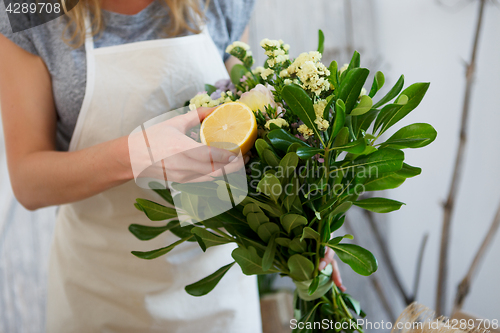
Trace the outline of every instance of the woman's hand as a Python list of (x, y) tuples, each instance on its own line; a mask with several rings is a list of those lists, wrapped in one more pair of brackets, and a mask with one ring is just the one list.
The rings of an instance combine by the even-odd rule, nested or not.
[(335, 253), (331, 248), (327, 247), (326, 246), (325, 254), (324, 258), (322, 258), (319, 265), (319, 269), (320, 271), (324, 269), (328, 264), (331, 264), (333, 269), (332, 275), (332, 279), (335, 284), (342, 292), (346, 292), (346, 288), (347, 287), (343, 286), (341, 277), (337, 262), (334, 258)]
[[(142, 132), (132, 134), (129, 138), (129, 150), (132, 168), (134, 172), (134, 178), (146, 177), (183, 183), (209, 181), (216, 177), (222, 176), (222, 171), (228, 174), (243, 168), (243, 157), (226, 150), (207, 146), (197, 142), (185, 135), (188, 130), (200, 124), (215, 108), (202, 108), (184, 114), (176, 116), (149, 127)], [(146, 137), (151, 153), (151, 156), (144, 143)], [(152, 159), (157, 163), (152, 163)]]

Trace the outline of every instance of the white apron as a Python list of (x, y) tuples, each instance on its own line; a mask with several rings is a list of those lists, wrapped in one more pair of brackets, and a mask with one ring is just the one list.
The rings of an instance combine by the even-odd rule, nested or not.
[[(231, 261), (232, 244), (210, 248), (204, 254), (196, 243), (183, 243), (165, 256), (152, 260), (139, 259), (131, 254), (132, 250), (147, 251), (168, 245), (178, 239), (168, 231), (153, 240), (144, 242), (136, 239), (127, 229), (130, 224), (162, 225), (162, 222), (152, 222), (132, 206), (136, 198), (145, 198), (161, 203), (162, 199), (152, 191), (139, 188), (132, 180), (124, 184), (82, 201), (61, 206), (57, 217), (54, 241), (50, 259), (47, 316), (47, 333), (91, 332), (254, 333), (262, 332), (256, 279), (242, 274), (239, 266), (235, 265), (209, 295), (194, 298), (184, 291), (184, 287), (214, 272)], [(70, 151), (78, 150), (129, 134), (132, 130), (146, 121), (167, 111), (180, 107), (197, 92), (204, 90), (204, 83), (212, 83), (228, 75), (218, 52), (206, 29), (201, 34), (184, 37), (147, 41), (95, 49), (89, 33), (86, 41), (87, 67), (87, 83), (84, 101), (70, 145)]]

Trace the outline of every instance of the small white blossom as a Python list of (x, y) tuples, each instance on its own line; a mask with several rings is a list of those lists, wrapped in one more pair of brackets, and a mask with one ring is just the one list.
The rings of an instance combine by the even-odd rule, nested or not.
[(305, 139), (307, 140), (310, 137), (314, 135), (314, 132), (310, 129), (304, 124), (303, 124), (299, 126), (297, 130), (298, 130), (299, 134), (300, 132), (304, 138)]
[(350, 64), (345, 63), (347, 64), (345, 64), (341, 67), (339, 71), (339, 75), (341, 75), (344, 71), (348, 69), (349, 65)]
[(263, 79), (266, 80), (268, 76), (272, 75), (273, 73), (274, 75), (274, 71), (273, 70), (269, 68), (265, 68), (260, 74)]
[(270, 124), (274, 124), (280, 128), (287, 127), (289, 126), (288, 122), (284, 119), (282, 118), (278, 118), (276, 119), (271, 119), (266, 122), (265, 127), (265, 128), (269, 130), (270, 128)]
[(246, 51), (248, 51), (250, 48), (251, 47), (247, 44), (243, 42), (239, 41), (236, 41), (231, 44), (232, 45), (227, 46), (226, 50), (226, 53), (230, 53), (235, 47), (240, 47)]

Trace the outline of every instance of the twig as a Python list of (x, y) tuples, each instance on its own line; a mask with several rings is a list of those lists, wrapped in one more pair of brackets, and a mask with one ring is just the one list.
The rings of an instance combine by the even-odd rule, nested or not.
[[(391, 306), (389, 299), (386, 295), (377, 277), (372, 274), (370, 277), (370, 280), (373, 285), (374, 289), (377, 294), (382, 305), (391, 322), (395, 322), (396, 318), (394, 314), (395, 313)], [(355, 233), (349, 222), (346, 216), (345, 227), (347, 232), (351, 234), (356, 239)]]
[(436, 310), (438, 315), (445, 315), (446, 294), (448, 266), (448, 253), (450, 240), (452, 215), (456, 196), (458, 192), (458, 184), (461, 177), (467, 134), (467, 127), (470, 103), (470, 98), (471, 94), (476, 63), (476, 58), (480, 33), (482, 25), (484, 9), (486, 0), (480, 0), (480, 4), (472, 51), (471, 60), (467, 67), (466, 74), (466, 83), (461, 120), (460, 137), (454, 168), (453, 174), (446, 203), (444, 205), (444, 212), (441, 239), (439, 260), (437, 289), (436, 302)]
[(413, 301), (411, 296), (407, 292), (402, 284), (402, 280), (396, 270), (391, 256), (387, 247), (386, 242), (383, 238), (377, 225), (373, 213), (369, 211), (363, 211), (366, 217), (372, 230), (376, 240), (380, 248), (384, 263), (387, 265), (388, 271), (395, 283), (406, 305), (410, 305)]
[(429, 236), (428, 232), (423, 237), (419, 253), (419, 256), (417, 260), (417, 266), (415, 272), (414, 285), (413, 289), (412, 302), (415, 301), (418, 295), (418, 291), (419, 287), (422, 268), (423, 259), (426, 246)]
[(496, 214), (488, 231), (484, 239), (471, 264), (467, 273), (457, 288), (457, 292), (454, 305), (453, 314), (462, 309), (465, 299), (469, 292), (473, 277), (478, 269), (478, 267), (486, 253), (494, 238), (497, 231), (498, 231), (500, 224), (500, 203), (499, 205)]

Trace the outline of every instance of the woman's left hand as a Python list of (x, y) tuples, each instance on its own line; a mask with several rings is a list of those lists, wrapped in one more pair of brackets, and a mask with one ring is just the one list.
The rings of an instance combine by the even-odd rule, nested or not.
[(342, 292), (346, 292), (346, 288), (342, 283), (342, 281), (340, 273), (337, 262), (334, 258), (335, 253), (331, 248), (327, 247), (326, 246), (325, 255), (320, 261), (319, 267), (318, 267), (320, 271), (324, 269), (328, 264), (331, 264), (333, 269), (332, 275), (332, 279), (335, 284)]

